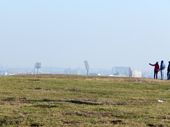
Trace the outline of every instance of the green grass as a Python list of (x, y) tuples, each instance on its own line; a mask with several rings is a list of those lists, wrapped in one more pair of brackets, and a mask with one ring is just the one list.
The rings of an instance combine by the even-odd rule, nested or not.
[[(14, 76), (0, 77), (0, 126), (48, 126), (72, 126), (76, 127), (87, 126), (87, 127), (92, 126), (101, 127), (106, 126), (144, 126), (170, 126), (170, 81), (149, 79), (133, 78), (100, 77), (93, 76), (59, 75), (20, 75)], [(163, 103), (159, 103), (158, 100), (163, 100)]]

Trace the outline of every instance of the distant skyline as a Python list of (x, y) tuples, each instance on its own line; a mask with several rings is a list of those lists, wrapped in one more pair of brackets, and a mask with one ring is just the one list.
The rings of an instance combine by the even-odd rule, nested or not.
[(165, 61), (166, 67), (170, 59), (169, 55), (170, 39), (170, 0), (141, 0), (143, 1), (132, 0), (72, 0), (0, 0), (0, 61), (1, 65), (11, 67), (32, 67), (37, 62), (41, 62), (43, 67), (51, 66), (55, 67), (74, 68), (84, 68), (84, 61), (86, 60), (89, 62), (90, 68), (101, 68), (110, 69), (116, 66), (130, 67), (134, 70), (153, 70), (153, 67), (149, 66), (149, 63), (161, 62), (161, 59)]

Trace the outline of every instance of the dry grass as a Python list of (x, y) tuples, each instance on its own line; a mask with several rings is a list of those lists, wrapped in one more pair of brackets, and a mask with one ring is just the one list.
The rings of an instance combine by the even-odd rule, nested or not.
[[(170, 81), (164, 80), (160, 80), (136, 78), (105, 77), (89, 76), (65, 75), (18, 75), (14, 76), (0, 77), (0, 125), (3, 126), (75, 126), (124, 126), (170, 126), (170, 87)], [(158, 103), (159, 99), (164, 101), (164, 103)]]

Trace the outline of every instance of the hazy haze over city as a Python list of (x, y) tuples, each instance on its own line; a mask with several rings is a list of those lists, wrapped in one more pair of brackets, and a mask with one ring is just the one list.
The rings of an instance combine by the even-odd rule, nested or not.
[(11, 67), (30, 67), (34, 66), (35, 62), (41, 62), (43, 67), (50, 66), (57, 67), (84, 68), (83, 60), (88, 60), (90, 67), (97, 68), (111, 68), (115, 66), (120, 66), (131, 67), (132, 69), (143, 70), (153, 70), (153, 67), (149, 67), (149, 62), (154, 63), (157, 61), (165, 60), (166, 66), (170, 60), (169, 54), (170, 44), (170, 0), (90, 0), (0, 0), (0, 53), (0, 61), (1, 65)]

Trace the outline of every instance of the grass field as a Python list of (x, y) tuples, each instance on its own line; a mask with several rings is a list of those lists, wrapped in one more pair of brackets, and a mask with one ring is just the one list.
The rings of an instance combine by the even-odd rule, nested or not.
[[(17, 76), (12, 76), (0, 77), (0, 126), (58, 126), (60, 127), (65, 126), (84, 127), (94, 126), (98, 127), (117, 126), (140, 126), (138, 127), (153, 126), (157, 127), (170, 126), (170, 81), (164, 80), (145, 79), (137, 78), (127, 78), (105, 77), (88, 76), (62, 75), (19, 75)], [(158, 100), (162, 100), (165, 102), (158, 102)]]

